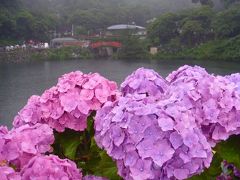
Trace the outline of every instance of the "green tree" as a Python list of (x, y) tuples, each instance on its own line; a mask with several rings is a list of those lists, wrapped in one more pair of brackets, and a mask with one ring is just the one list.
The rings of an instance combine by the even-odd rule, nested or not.
[(192, 0), (193, 3), (201, 3), (202, 5), (206, 5), (213, 6), (214, 5), (212, 1), (213, 0)]
[(212, 9), (208, 6), (202, 6), (204, 7), (194, 9), (183, 13), (179, 25), (181, 41), (188, 46), (194, 46), (203, 42), (213, 39), (214, 35), (212, 28), (212, 21), (214, 17), (214, 13)]
[(87, 35), (88, 33), (87, 29), (83, 26), (76, 26), (74, 29), (75, 34), (78, 35)]
[(228, 7), (234, 4), (236, 4), (240, 2), (239, 0), (220, 0), (224, 3), (225, 7)]
[(33, 38), (40, 41), (45, 41), (49, 40), (49, 30), (54, 28), (54, 22), (50, 17), (42, 16), (38, 16), (34, 18), (34, 22), (32, 26), (33, 30), (32, 28), (33, 33), (32, 38)]
[(20, 11), (17, 15), (16, 20), (16, 24), (17, 30), (16, 28), (17, 38), (24, 40), (29, 39), (31, 39), (33, 36), (34, 22), (34, 18), (31, 13), (30, 13), (27, 11)]
[(181, 21), (183, 22), (187, 20), (195, 20), (202, 24), (204, 27), (205, 28), (209, 29), (211, 27), (212, 19), (214, 18), (214, 14), (215, 14), (213, 10), (208, 6), (203, 6), (199, 8), (194, 8), (183, 12), (181, 13), (180, 14), (182, 18), (181, 18), (182, 20)]
[(172, 39), (178, 36), (178, 19), (179, 19), (178, 15), (172, 13), (169, 13), (165, 14), (156, 19), (148, 28), (148, 36), (153, 44), (155, 45), (166, 44)]
[(189, 47), (195, 46), (195, 45), (200, 43), (201, 41), (201, 39), (205, 32), (203, 27), (202, 26), (198, 21), (194, 20), (191, 20), (187, 21), (183, 24), (182, 29), (181, 38), (183, 43), (187, 45)]
[(80, 10), (78, 11), (77, 11), (73, 14), (72, 15), (69, 19), (69, 24), (73, 24), (77, 25), (82, 26), (88, 29), (91, 29), (97, 26), (98, 22), (98, 20), (97, 22), (98, 17), (99, 16), (95, 15), (88, 10)]
[(120, 50), (118, 54), (118, 58), (121, 59), (144, 59), (148, 58), (148, 55), (147, 44), (145, 40), (139, 39), (140, 38), (132, 35), (131, 34), (130, 36), (131, 32), (127, 32), (128, 35), (123, 36), (122, 40), (122, 44), (123, 44), (121, 49)]
[(239, 34), (240, 34), (240, 22), (239, 24), (240, 16), (240, 6), (236, 6), (234, 7), (233, 7), (218, 13), (216, 16), (216, 17), (213, 22), (214, 31), (216, 32), (217, 37), (222, 38), (233, 37)]
[(16, 26), (15, 21), (11, 15), (11, 13), (9, 11), (5, 10), (1, 10), (0, 13), (0, 38), (11, 38), (12, 34), (16, 33), (15, 32), (15, 30)]
[(2, 7), (3, 9), (3, 7), (8, 9), (15, 10), (20, 7), (21, 3), (19, 0), (10, 0), (12, 1), (8, 0), (1, 0), (0, 3), (0, 7)]
[(180, 39), (183, 44), (189, 46), (194, 46), (200, 43), (208, 40), (213, 39), (212, 25), (211, 25), (214, 14), (213, 9), (208, 6), (202, 6), (202, 7), (184, 11), (180, 13), (176, 14), (171, 13), (165, 14), (156, 19), (153, 23), (151, 23), (148, 29), (148, 35), (153, 45), (161, 45), (165, 46), (169, 43), (176, 42), (180, 42), (176, 39)]

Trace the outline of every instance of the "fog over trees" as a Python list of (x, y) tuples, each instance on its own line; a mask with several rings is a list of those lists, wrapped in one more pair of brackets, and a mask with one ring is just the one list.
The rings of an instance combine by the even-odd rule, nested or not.
[(76, 32), (80, 34), (86, 34), (86, 33), (98, 31), (114, 24), (125, 23), (135, 23), (143, 26), (147, 26), (147, 21), (168, 12), (177, 12), (195, 7), (199, 7), (203, 5), (208, 5), (214, 7), (229, 6), (234, 1), (239, 1), (237, 0), (157, 0), (10, 0), (0, 0), (0, 37), (1, 43), (5, 41), (17, 40), (22, 41), (31, 39), (42, 40), (49, 40), (49, 35), (54, 31), (58, 32), (61, 31), (69, 31), (74, 24)]
[[(147, 20), (159, 15), (165, 12), (173, 11), (177, 11), (195, 6), (191, 0), (129, 0), (69, 0), (20, 0), (24, 6), (29, 10), (33, 12), (47, 12), (55, 15), (59, 17), (66, 23), (84, 23), (81, 21), (89, 21), (90, 25), (93, 21), (93, 26), (98, 27), (108, 25), (114, 23), (128, 23), (133, 21), (143, 26)], [(98, 21), (99, 24), (95, 24), (94, 21)], [(79, 22), (76, 22), (76, 19), (79, 19)]]

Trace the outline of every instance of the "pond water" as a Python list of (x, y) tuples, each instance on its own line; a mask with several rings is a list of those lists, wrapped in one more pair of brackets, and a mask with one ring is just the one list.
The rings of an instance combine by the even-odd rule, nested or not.
[(180, 60), (109, 60), (68, 60), (64, 61), (40, 61), (21, 63), (0, 63), (0, 125), (4, 125), (11, 126), (11, 123), (14, 117), (20, 109), (24, 106), (31, 95), (41, 95), (45, 89), (47, 89), (56, 84), (59, 76), (66, 73), (77, 70), (80, 70), (85, 73), (94, 72), (98, 72), (102, 75), (111, 80), (115, 80), (119, 85), (124, 79), (128, 75), (138, 68), (142, 67), (155, 69), (160, 74), (165, 77), (172, 71), (185, 64), (192, 65), (199, 65), (207, 69), (208, 72), (223, 75), (240, 72), (240, 62), (210, 61)]

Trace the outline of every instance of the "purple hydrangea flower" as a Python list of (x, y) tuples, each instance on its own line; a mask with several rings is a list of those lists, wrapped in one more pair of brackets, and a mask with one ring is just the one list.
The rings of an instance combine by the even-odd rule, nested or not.
[(148, 69), (141, 68), (137, 70), (125, 79), (125, 80), (121, 85), (121, 90), (123, 94), (123, 95), (136, 93), (139, 94), (146, 94), (149, 96), (159, 98), (168, 90), (168, 82), (160, 76), (155, 71)]
[(238, 92), (240, 93), (240, 73), (234, 73), (236, 74), (232, 74), (228, 76), (224, 76), (232, 82), (236, 84), (238, 88)]
[[(187, 66), (183, 66), (176, 71), (170, 74), (167, 78), (170, 84), (169, 90), (166, 94), (165, 100), (159, 101), (159, 105), (163, 106), (165, 110), (169, 115), (174, 116), (178, 116), (179, 113), (188, 111), (191, 112), (191, 116), (201, 129), (208, 140), (213, 146), (219, 141), (228, 139), (231, 135), (240, 133), (240, 123), (239, 119), (240, 115), (240, 96), (238, 92), (239, 87), (234, 80), (230, 81), (230, 77), (215, 76), (207, 73), (204, 69), (197, 66), (193, 67)], [(236, 76), (233, 75), (232, 78)]]
[(19, 127), (24, 124), (33, 125), (37, 123), (46, 123), (59, 132), (63, 132), (67, 128), (72, 129), (78, 131), (85, 131), (87, 124), (87, 117), (94, 111), (98, 110), (105, 102), (110, 101), (114, 101), (118, 95), (117, 87), (116, 83), (108, 80), (96, 73), (92, 74), (84, 74), (80, 71), (76, 71), (68, 74), (63, 75), (58, 81), (58, 84), (47, 90), (40, 96), (33, 96), (29, 99), (28, 103), (18, 114), (15, 118), (13, 123), (14, 127)]
[(201, 130), (197, 125), (194, 118), (185, 118), (193, 115), (187, 112), (183, 112), (174, 117), (166, 113), (164, 108), (159, 105), (159, 102), (152, 102), (151, 97), (141, 95), (140, 98), (137, 94), (131, 95), (129, 94), (124, 97), (121, 97), (116, 101), (112, 103), (106, 103), (104, 107), (98, 111), (95, 120), (95, 139), (97, 143), (101, 148), (105, 149), (112, 158), (117, 161), (119, 173), (124, 179), (134, 179), (138, 180), (151, 179), (170, 179), (174, 178), (181, 179), (185, 179), (194, 175), (202, 172), (204, 168), (209, 167), (212, 159), (211, 147)]
[(82, 178), (82, 174), (80, 170), (77, 167), (75, 163), (69, 160), (65, 159), (61, 159), (56, 156), (52, 155), (47, 156), (39, 155), (34, 157), (33, 157), (26, 166), (24, 166), (20, 173), (22, 177), (22, 180), (37, 179), (42, 180), (46, 179), (63, 180), (67, 179), (66, 180), (70, 179), (75, 180), (81, 180)]

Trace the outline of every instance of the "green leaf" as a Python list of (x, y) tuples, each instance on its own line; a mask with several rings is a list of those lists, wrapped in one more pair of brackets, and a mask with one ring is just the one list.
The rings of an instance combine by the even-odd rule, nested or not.
[(94, 140), (92, 137), (91, 145), (87, 154), (85, 155), (86, 159), (85, 163), (78, 162), (79, 167), (81, 167), (85, 174), (92, 174), (94, 173), (94, 169), (96, 165), (97, 167), (101, 159), (99, 151), (101, 151), (97, 146), (93, 145)]
[(81, 142), (80, 139), (81, 133), (72, 130), (67, 129), (64, 133), (55, 133), (55, 144), (53, 145), (55, 154), (60, 155), (60, 157), (64, 158), (68, 158), (72, 160), (75, 160), (76, 154), (78, 147), (79, 146)]
[(116, 164), (106, 153), (106, 152), (99, 148), (96, 143), (94, 139), (95, 138), (92, 138), (90, 151), (89, 154), (89, 159), (85, 164), (81, 164), (80, 167), (85, 170), (86, 174), (93, 174), (93, 175), (105, 177), (111, 180), (117, 180), (122, 179), (118, 176), (117, 172), (117, 168)]
[(80, 143), (79, 140), (71, 140), (67, 143), (66, 141), (64, 148), (64, 152), (65, 156), (69, 158), (70, 159), (74, 160), (77, 148)]
[(83, 132), (77, 132), (73, 130), (67, 129), (62, 133), (55, 132), (55, 142), (53, 146), (54, 150), (54, 154), (58, 155), (61, 158), (68, 158), (72, 160), (76, 163), (79, 168), (81, 168), (84, 175), (88, 175), (88, 174), (105, 177), (111, 180), (117, 180), (121, 179), (117, 173), (117, 168), (116, 164), (106, 153), (106, 152), (99, 148), (96, 143), (94, 139), (94, 122), (93, 118), (94, 114), (90, 115), (87, 120), (88, 125), (87, 129)]
[(218, 144), (215, 149), (221, 157), (229, 163), (233, 163), (237, 168), (240, 168), (240, 150), (239, 152), (240, 144), (240, 136), (232, 136), (226, 141), (224, 141)]
[(93, 117), (95, 116), (95, 112), (93, 113), (92, 114), (92, 115), (88, 117), (87, 124), (87, 130), (92, 138), (93, 136), (94, 138), (94, 122), (93, 124), (94, 120)]
[(205, 170), (202, 174), (194, 176), (188, 180), (210, 180), (217, 179), (215, 178), (221, 174), (221, 163), (223, 160), (219, 154), (217, 152), (214, 156), (212, 161), (211, 164), (210, 168)]
[(99, 163), (98, 162), (98, 166), (96, 166), (94, 170), (95, 170), (95, 175), (102, 176), (110, 179), (111, 180), (118, 180), (122, 179), (118, 176), (117, 171), (116, 162), (113, 161), (106, 153), (107, 152), (102, 151), (100, 154), (101, 159)]

